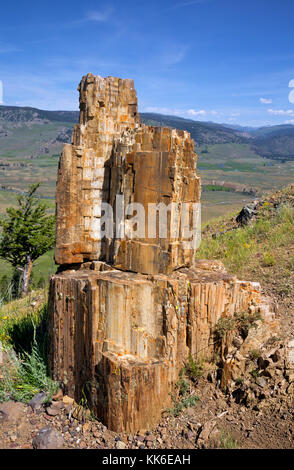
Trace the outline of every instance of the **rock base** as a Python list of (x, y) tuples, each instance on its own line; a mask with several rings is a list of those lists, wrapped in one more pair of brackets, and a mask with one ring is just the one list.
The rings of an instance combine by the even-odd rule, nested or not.
[(170, 396), (180, 371), (189, 356), (211, 358), (219, 349), (228, 347), (229, 335), (225, 336), (221, 345), (215, 338), (215, 327), (220, 319), (244, 312), (253, 316), (257, 311), (266, 322), (272, 322), (274, 317), (272, 310), (261, 295), (259, 283), (240, 281), (234, 276), (227, 274), (220, 262), (201, 261), (193, 268), (179, 270), (170, 275), (160, 275), (150, 276), (115, 270), (103, 263), (87, 263), (78, 270), (68, 270), (55, 275), (51, 279), (50, 289), (49, 316), (51, 336), (50, 362), (53, 378), (61, 382), (64, 391), (78, 402), (87, 397), (88, 404), (95, 414), (109, 429), (119, 432), (124, 431), (134, 433), (152, 427), (159, 421), (162, 409), (170, 405)]

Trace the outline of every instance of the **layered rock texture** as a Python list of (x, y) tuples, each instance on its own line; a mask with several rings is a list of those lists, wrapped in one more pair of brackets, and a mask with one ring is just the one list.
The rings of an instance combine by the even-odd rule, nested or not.
[[(183, 204), (188, 204), (200, 202), (200, 179), (196, 173), (196, 158), (193, 141), (188, 132), (141, 125), (137, 109), (137, 98), (132, 81), (109, 77), (105, 79), (88, 74), (80, 83), (80, 123), (76, 126), (73, 136), (73, 145), (65, 145), (60, 162), (57, 187), (57, 238), (55, 256), (56, 262), (61, 265), (75, 264), (90, 260), (104, 259), (120, 269), (151, 274), (171, 271), (179, 267), (191, 264), (194, 251), (182, 244), (185, 234), (180, 228), (181, 216), (173, 207), (169, 212), (167, 224), (167, 235), (162, 238), (156, 228), (156, 221), (148, 227), (147, 215), (159, 204), (179, 206), (179, 212)], [(145, 210), (146, 220), (136, 239), (127, 239), (119, 227), (118, 214), (119, 204), (123, 205), (123, 210), (132, 203), (140, 203)], [(101, 240), (102, 218), (102, 202), (110, 204), (114, 211), (113, 233)], [(187, 213), (186, 219), (194, 216)], [(178, 236), (173, 236), (173, 231), (178, 232)]]
[[(74, 132), (72, 145), (65, 144), (60, 163), (57, 187), (57, 238), (55, 256), (60, 272), (52, 277), (50, 287), (49, 316), (51, 336), (50, 359), (53, 377), (61, 382), (66, 392), (78, 401), (86, 395), (89, 404), (97, 416), (112, 430), (134, 432), (152, 427), (160, 417), (162, 409), (170, 404), (170, 393), (178, 379), (179, 372), (189, 356), (211, 358), (218, 349), (229, 347), (230, 334), (221, 344), (215, 340), (215, 327), (222, 318), (234, 318), (237, 314), (260, 315), (266, 324), (272, 325), (274, 313), (261, 294), (259, 284), (237, 280), (226, 272), (221, 263), (206, 261), (194, 262), (200, 221), (195, 207), (200, 202), (200, 180), (196, 173), (196, 157), (192, 140), (187, 132), (141, 125), (137, 109), (137, 100), (132, 81), (109, 77), (105, 79), (88, 74), (80, 83), (80, 122)], [(128, 236), (129, 226), (135, 223), (128, 208), (138, 212), (137, 202), (146, 212), (171, 205), (166, 218), (166, 235), (161, 237), (156, 216), (151, 224), (145, 221), (135, 237)], [(103, 203), (107, 203), (113, 210), (113, 229), (101, 238), (107, 219)], [(118, 202), (126, 218), (123, 228), (118, 217)], [(193, 221), (188, 237), (182, 225), (189, 227)]]

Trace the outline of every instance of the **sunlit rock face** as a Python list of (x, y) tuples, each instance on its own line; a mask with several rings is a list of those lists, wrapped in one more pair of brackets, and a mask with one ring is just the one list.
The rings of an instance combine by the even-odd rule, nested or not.
[(59, 167), (56, 196), (57, 218), (57, 235), (55, 257), (57, 264), (64, 265), (83, 262), (88, 259), (98, 260), (101, 256), (100, 228), (101, 208), (102, 201), (108, 199), (109, 189), (109, 177), (106, 163), (110, 158), (124, 131), (134, 129), (140, 121), (137, 111), (137, 99), (132, 80), (124, 80), (112, 77), (104, 78), (89, 74), (82, 79), (79, 86), (80, 96), (80, 120), (73, 133), (73, 144), (64, 145)]
[[(89, 260), (104, 260), (123, 270), (128, 270), (150, 274), (164, 272), (168, 273), (182, 266), (190, 266), (193, 262), (194, 250), (185, 246), (184, 240), (189, 240), (189, 233), (182, 229), (184, 224), (188, 225), (193, 216), (193, 204), (200, 202), (200, 179), (196, 173), (196, 163), (197, 157), (194, 151), (194, 143), (188, 132), (141, 125), (137, 109), (137, 98), (132, 81), (109, 77), (105, 79), (88, 74), (80, 83), (80, 123), (75, 128), (72, 145), (65, 145), (60, 162), (57, 187), (57, 238), (55, 254), (56, 262), (61, 265), (80, 263)], [(117, 217), (118, 203), (122, 204), (124, 214), (129, 204), (140, 204), (145, 217), (134, 237), (129, 237), (125, 234), (118, 233)], [(101, 240), (103, 202), (110, 204), (113, 209), (113, 233)], [(163, 205), (168, 208), (166, 227), (166, 234), (159, 232), (156, 221), (156, 214)], [(126, 224), (134, 224), (128, 213), (129, 218)]]
[[(266, 323), (273, 324), (273, 312), (261, 294), (259, 284), (239, 280), (227, 273), (220, 262), (205, 260), (194, 262), (198, 239), (194, 239), (189, 230), (191, 225), (199, 231), (200, 220), (194, 210), (200, 200), (200, 180), (196, 172), (196, 156), (193, 142), (188, 132), (141, 125), (137, 109), (137, 99), (132, 80), (123, 80), (111, 77), (103, 78), (87, 74), (80, 83), (80, 121), (73, 134), (73, 145), (65, 144), (59, 166), (56, 198), (57, 204), (57, 236), (55, 258), (60, 267), (58, 273), (51, 278), (49, 300), (50, 364), (53, 377), (61, 383), (64, 390), (78, 402), (86, 395), (88, 403), (98, 418), (112, 430), (134, 433), (152, 427), (158, 422), (163, 408), (170, 405), (170, 396), (181, 369), (189, 356), (211, 358), (218, 352), (229, 348), (233, 333), (225, 337), (221, 345), (215, 342), (215, 327), (219, 319), (243, 312), (250, 314), (260, 313)], [(101, 234), (105, 227), (105, 203), (113, 210), (112, 230), (102, 239)], [(166, 214), (166, 234), (160, 234), (157, 208), (168, 207), (172, 208)], [(133, 211), (137, 214), (142, 210), (147, 216), (142, 221), (133, 216)], [(121, 209), (125, 217), (123, 231), (118, 214)], [(136, 231), (135, 236), (130, 236), (130, 229)], [(155, 218), (149, 218), (152, 211)]]

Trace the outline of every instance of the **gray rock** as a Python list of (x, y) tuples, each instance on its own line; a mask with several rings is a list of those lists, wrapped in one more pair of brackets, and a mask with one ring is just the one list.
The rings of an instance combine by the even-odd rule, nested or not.
[(34, 411), (37, 410), (39, 410), (42, 406), (44, 402), (47, 397), (47, 394), (43, 392), (40, 392), (34, 396), (28, 404)]
[(256, 206), (253, 204), (249, 204), (245, 206), (244, 206), (236, 218), (236, 222), (240, 225), (243, 226), (248, 225), (250, 221), (256, 214)]
[(265, 387), (267, 383), (265, 379), (262, 377), (258, 377), (256, 380), (256, 382), (259, 386), (263, 388), (264, 387)]
[(33, 441), (33, 445), (34, 449), (62, 449), (63, 447), (63, 437), (54, 429), (50, 427), (46, 427), (46, 428), (41, 429), (37, 434)]

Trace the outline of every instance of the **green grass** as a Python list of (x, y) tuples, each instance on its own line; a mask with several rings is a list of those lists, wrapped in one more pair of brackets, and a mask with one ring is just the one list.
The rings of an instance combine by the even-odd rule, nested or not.
[(215, 226), (218, 231), (218, 235), (214, 238), (209, 236), (203, 238), (201, 245), (197, 253), (197, 259), (217, 259), (223, 261), (226, 267), (233, 272), (242, 274), (244, 267), (257, 261), (260, 263), (260, 257), (267, 266), (272, 266), (275, 261), (275, 253), (278, 248), (293, 241), (294, 225), (294, 207), (284, 203), (278, 210), (274, 210), (266, 206), (260, 213), (258, 220), (254, 223), (244, 228), (236, 228), (224, 233), (226, 226), (226, 221), (219, 221)]
[(5, 362), (3, 366), (0, 365), (0, 401), (13, 400), (27, 402), (37, 393), (42, 390), (46, 393), (49, 397), (56, 392), (58, 388), (58, 384), (52, 381), (48, 375), (47, 366), (47, 292), (44, 290), (40, 290), (24, 298), (12, 301), (7, 304), (0, 307), (0, 348), (5, 351)]
[(23, 298), (14, 300), (6, 304), (0, 305), (0, 341), (3, 347), (8, 348), (12, 347), (19, 352), (30, 352), (32, 344), (34, 340), (34, 332), (37, 327), (37, 339), (40, 345), (44, 340), (46, 327), (45, 329), (47, 314), (47, 289), (40, 289)]
[(0, 382), (0, 402), (12, 400), (28, 403), (38, 392), (42, 391), (46, 393), (48, 401), (57, 392), (58, 388), (58, 384), (48, 377), (47, 368), (44, 360), (42, 357), (36, 344), (33, 344), (31, 353), (25, 353), (21, 356), (17, 356), (10, 351), (6, 354), (8, 358), (4, 368), (0, 366), (0, 372), (2, 376), (2, 380)]
[(195, 379), (199, 378), (203, 375), (204, 371), (204, 360), (201, 358), (194, 357), (191, 355), (189, 355), (187, 363), (185, 367), (186, 371), (186, 373), (191, 379)]
[(236, 449), (238, 448), (238, 444), (237, 440), (232, 437), (230, 432), (229, 432), (222, 429), (220, 431), (220, 442), (219, 447), (223, 449)]
[(182, 411), (190, 407), (194, 407), (198, 402), (200, 400), (199, 396), (193, 393), (193, 388), (192, 388), (190, 380), (188, 380), (189, 375), (188, 374), (186, 368), (183, 368), (180, 373), (179, 379), (177, 383), (177, 396), (172, 396), (174, 406), (168, 410), (169, 414), (174, 417), (178, 417)]
[(219, 191), (230, 192), (234, 192), (236, 191), (232, 188), (224, 186), (218, 185), (206, 184), (208, 185), (202, 185), (202, 192), (211, 191)]

